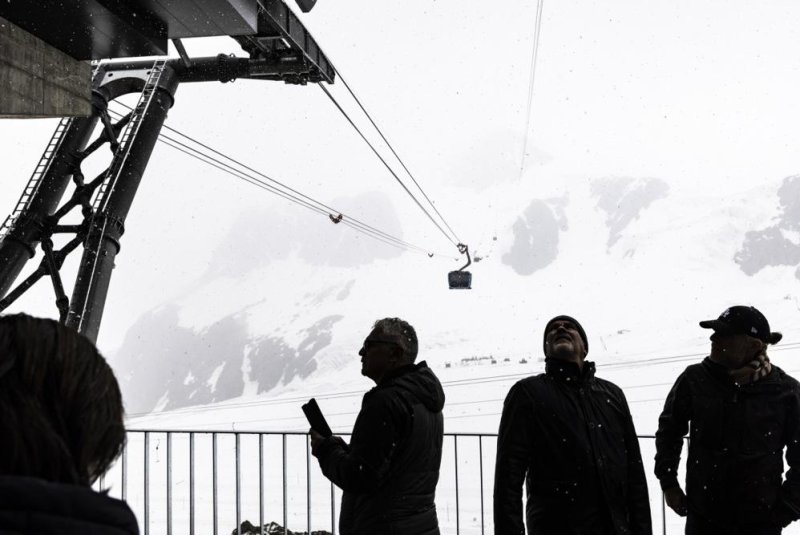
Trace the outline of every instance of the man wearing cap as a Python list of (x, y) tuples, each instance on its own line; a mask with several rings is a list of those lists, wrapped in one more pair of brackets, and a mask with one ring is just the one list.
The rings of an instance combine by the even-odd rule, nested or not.
[[(655, 473), (660, 481), (667, 503), (678, 515), (687, 517), (686, 530), (687, 535), (715, 535), (719, 534), (776, 535), (789, 523), (800, 517), (800, 413), (800, 384), (778, 367), (771, 364), (766, 354), (766, 345), (778, 343), (783, 335), (771, 331), (767, 319), (755, 307), (735, 306), (724, 311), (718, 319), (700, 322), (700, 327), (712, 329), (710, 355), (700, 363), (691, 365), (679, 376), (667, 397), (656, 435)], [(684, 437), (690, 432), (685, 495), (678, 482), (677, 473)], [(783, 480), (783, 463), (784, 449), (790, 469)]]
[(595, 364), (585, 360), (588, 350), (588, 340), (579, 322), (568, 316), (557, 316), (547, 323), (544, 332), (545, 373), (521, 380), (512, 387), (505, 401), (499, 430), (494, 491), (494, 520), (496, 535), (524, 535), (521, 488), (524, 480), (527, 488), (527, 525), (529, 535), (650, 535), (652, 531), (647, 487), (638, 441), (626, 399), (619, 387), (595, 376)]

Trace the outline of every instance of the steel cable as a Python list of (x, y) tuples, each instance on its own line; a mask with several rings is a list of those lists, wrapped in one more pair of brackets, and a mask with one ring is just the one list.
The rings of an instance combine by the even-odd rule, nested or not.
[(409, 189), (396, 173), (370, 142), (346, 112), (322, 83), (317, 83), (326, 95), (356, 131), (395, 179), (423, 212), (433, 223), (447, 239), (457, 247), (460, 242), (455, 240), (451, 237), (425, 208)]
[(458, 237), (423, 189), (414, 176), (400, 157), (362, 104), (360, 100), (345, 79), (335, 66), (334, 71), (353, 98), (375, 129), (403, 168), (427, 201), (458, 243), (462, 242)]
[[(168, 146), (251, 184), (318, 213), (327, 217), (334, 217), (331, 212), (344, 215), (341, 222), (357, 231), (383, 242), (398, 248), (433, 256), (440, 256), (457, 260), (457, 258), (447, 255), (430, 253), (428, 249), (423, 248), (401, 239), (350, 216), (346, 216), (341, 212), (272, 178), (205, 144), (175, 129), (165, 125), (164, 128), (181, 136), (205, 149), (230, 161), (249, 171), (258, 175), (288, 191), (284, 191), (255, 177), (185, 144), (165, 134), (159, 134), (159, 140)], [(108, 110), (117, 115), (121, 115), (118, 111)], [(120, 103), (124, 107), (130, 109), (130, 107)]]

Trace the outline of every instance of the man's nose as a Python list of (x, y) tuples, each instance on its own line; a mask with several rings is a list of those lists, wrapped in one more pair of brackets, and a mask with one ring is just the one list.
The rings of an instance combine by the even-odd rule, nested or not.
[(365, 349), (363, 345), (359, 352), (358, 351), (359, 356), (364, 357), (365, 355)]

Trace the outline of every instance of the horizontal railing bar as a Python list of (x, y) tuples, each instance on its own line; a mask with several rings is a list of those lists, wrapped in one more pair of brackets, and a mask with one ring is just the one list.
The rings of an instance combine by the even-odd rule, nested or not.
[(309, 432), (301, 431), (242, 431), (220, 430), (177, 429), (137, 429), (132, 428), (127, 430), (128, 433), (159, 433), (163, 434), (170, 433), (183, 433), (187, 434), (192, 433), (200, 435), (204, 434), (231, 435), (276, 435), (299, 436), (306, 436)]
[[(160, 433), (164, 434), (171, 433), (182, 433), (230, 435), (276, 435), (299, 436), (307, 436), (309, 432), (299, 431), (260, 431), (240, 430), (208, 430), (186, 429), (169, 429), (133, 428), (126, 431), (130, 433)], [(444, 437), (497, 437), (498, 433), (481, 433), (469, 432), (467, 433), (444, 433)], [(656, 439), (655, 435), (636, 435), (640, 439)], [(344, 433), (343, 434), (348, 435), (351, 433)]]
[[(231, 430), (209, 430), (187, 429), (171, 429), (131, 428), (126, 431), (132, 433), (183, 433), (231, 435), (276, 435), (299, 436), (307, 436), (309, 432), (303, 431), (271, 431)], [(498, 437), (497, 433), (476, 433), (444, 433), (444, 436), (475, 437)], [(351, 433), (342, 433), (348, 435)], [(643, 439), (648, 437), (639, 437)]]

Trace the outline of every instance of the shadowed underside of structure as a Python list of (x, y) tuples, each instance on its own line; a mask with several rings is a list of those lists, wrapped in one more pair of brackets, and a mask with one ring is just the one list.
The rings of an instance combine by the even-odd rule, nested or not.
[(306, 59), (330, 81), (332, 69), (314, 41), (297, 18), (281, 0), (76, 0), (68, 2), (0, 2), (0, 51), (0, 117), (42, 117), (87, 116), (91, 114), (90, 60), (167, 55), (169, 39), (218, 36), (234, 36), (251, 56), (298, 47), (308, 52)]

